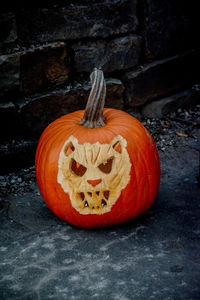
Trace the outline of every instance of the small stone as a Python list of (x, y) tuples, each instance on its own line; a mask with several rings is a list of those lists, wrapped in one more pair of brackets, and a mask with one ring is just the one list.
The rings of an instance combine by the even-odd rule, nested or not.
[(186, 110), (185, 112), (185, 116), (189, 117), (190, 115)]
[(171, 142), (170, 140), (168, 143), (169, 146), (172, 146), (173, 144), (172, 140)]

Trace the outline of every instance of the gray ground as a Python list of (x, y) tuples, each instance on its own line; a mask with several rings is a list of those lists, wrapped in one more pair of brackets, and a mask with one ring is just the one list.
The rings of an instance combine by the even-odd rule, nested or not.
[(164, 120), (143, 120), (155, 138), (159, 151), (161, 163), (162, 175), (161, 185), (157, 199), (147, 213), (129, 222), (113, 227), (89, 230), (77, 228), (61, 221), (46, 207), (39, 193), (35, 180), (34, 168), (23, 169), (16, 173), (9, 174), (0, 177), (1, 194), (0, 205), (0, 299), (39, 299), (43, 300), (48, 299), (116, 299), (125, 300), (132, 299), (137, 300), (156, 299), (169, 300), (200, 299), (200, 224), (199, 147), (200, 136), (199, 121), (199, 106), (195, 111), (180, 111), (175, 117), (184, 121), (173, 120), (173, 114)]

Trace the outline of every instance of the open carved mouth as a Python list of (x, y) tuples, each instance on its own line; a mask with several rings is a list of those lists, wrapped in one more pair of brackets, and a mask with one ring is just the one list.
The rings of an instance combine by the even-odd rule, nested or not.
[(81, 203), (82, 208), (91, 209), (101, 209), (107, 206), (108, 204), (110, 193), (110, 191), (106, 190), (104, 191), (95, 191), (81, 192), (77, 193), (78, 198)]

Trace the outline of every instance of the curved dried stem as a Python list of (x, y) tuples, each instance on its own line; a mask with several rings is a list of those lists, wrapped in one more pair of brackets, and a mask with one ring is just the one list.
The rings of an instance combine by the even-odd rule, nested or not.
[(84, 116), (83, 117), (79, 124), (89, 128), (95, 128), (105, 126), (104, 120), (103, 117), (103, 111), (105, 102), (106, 90), (106, 86), (104, 78), (103, 71), (102, 71), (98, 69), (96, 67), (92, 73), (91, 72), (90, 79), (92, 83), (92, 87), (88, 100), (85, 110)]

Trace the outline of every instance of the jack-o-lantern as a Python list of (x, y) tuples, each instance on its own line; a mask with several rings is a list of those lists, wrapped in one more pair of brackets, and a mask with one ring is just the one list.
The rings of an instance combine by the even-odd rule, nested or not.
[(85, 111), (77, 111), (64, 116), (51, 123), (44, 131), (39, 141), (36, 156), (36, 177), (42, 195), (48, 207), (60, 218), (74, 225), (85, 227), (105, 226), (115, 224), (129, 220), (146, 211), (152, 204), (157, 194), (160, 181), (160, 167), (158, 153), (152, 137), (145, 127), (137, 119), (122, 111), (104, 107), (106, 87), (102, 71), (95, 69), (91, 75), (92, 87)]

